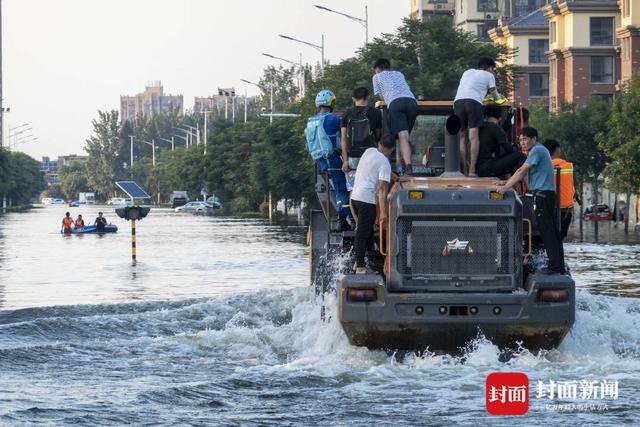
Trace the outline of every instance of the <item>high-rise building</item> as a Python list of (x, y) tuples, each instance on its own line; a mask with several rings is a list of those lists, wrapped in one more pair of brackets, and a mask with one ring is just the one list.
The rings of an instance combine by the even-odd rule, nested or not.
[(160, 113), (168, 113), (177, 112), (182, 114), (183, 110), (183, 95), (165, 95), (160, 81), (149, 82), (144, 92), (133, 96), (120, 96), (120, 114), (121, 120), (125, 120), (134, 121), (136, 117), (140, 115), (147, 117)]
[(549, 69), (547, 53), (549, 49), (548, 32), (548, 21), (540, 8), (539, 9), (533, 12), (509, 21), (500, 19), (497, 27), (489, 31), (489, 35), (494, 43), (504, 44), (516, 52), (515, 56), (509, 59), (510, 64), (517, 67), (518, 73), (515, 79), (515, 89), (511, 96), (512, 105), (548, 104), (549, 88)]
[[(623, 34), (629, 34), (629, 45), (633, 44), (633, 35), (634, 29), (631, 12), (626, 26), (621, 26), (620, 8), (617, 0), (575, 0), (554, 2), (544, 7), (544, 14), (549, 20), (549, 30), (550, 102), (550, 109), (558, 109), (563, 103), (584, 104), (593, 96), (611, 98), (616, 90), (616, 85), (621, 77), (621, 64), (618, 43), (616, 39), (616, 28)], [(636, 51), (630, 53), (626, 70), (630, 70), (634, 55), (637, 64), (638, 58), (637, 46)]]

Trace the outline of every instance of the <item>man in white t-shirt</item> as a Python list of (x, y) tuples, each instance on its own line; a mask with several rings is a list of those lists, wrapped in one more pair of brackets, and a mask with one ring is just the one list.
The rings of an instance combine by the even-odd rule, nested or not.
[(378, 95), (387, 106), (388, 116), (389, 131), (394, 138), (397, 137), (400, 144), (400, 152), (402, 164), (401, 173), (409, 175), (412, 173), (412, 156), (410, 142), (410, 135), (413, 129), (418, 112), (418, 108), (416, 99), (409, 87), (403, 74), (399, 71), (391, 70), (391, 64), (388, 59), (380, 58), (375, 62), (374, 67), (375, 74), (372, 79), (374, 95)]
[[(502, 96), (497, 92), (495, 77), (496, 64), (493, 58), (483, 55), (479, 60), (477, 69), (470, 69), (464, 72), (461, 78), (454, 102), (454, 112), (461, 119), (460, 144), (461, 158), (465, 175), (477, 176), (477, 162), (479, 150), (479, 130), (483, 125), (484, 120), (483, 107), (483, 100), (489, 91), (495, 100), (501, 100)], [(470, 140), (470, 162), (467, 168), (467, 140)]]
[[(356, 171), (354, 187), (351, 193), (351, 206), (357, 219), (357, 227), (354, 247), (356, 259), (356, 274), (366, 274), (365, 255), (367, 247), (373, 235), (375, 222), (387, 221), (387, 211), (386, 200), (391, 178), (391, 167), (388, 158), (395, 149), (395, 141), (388, 137), (380, 141), (377, 148), (368, 148), (361, 157)], [(379, 207), (376, 211), (376, 202)]]

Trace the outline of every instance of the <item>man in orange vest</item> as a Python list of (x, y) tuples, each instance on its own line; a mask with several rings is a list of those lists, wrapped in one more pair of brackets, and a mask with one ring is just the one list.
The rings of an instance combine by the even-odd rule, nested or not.
[(75, 222), (75, 227), (77, 228), (84, 227), (85, 224), (81, 214), (79, 214), (78, 217)]
[(70, 234), (72, 232), (72, 228), (74, 224), (73, 218), (70, 216), (70, 212), (66, 212), (65, 216), (62, 221), (62, 228), (61, 232), (66, 234)]
[[(561, 147), (558, 141), (551, 139), (546, 139), (544, 145), (549, 151), (552, 158), (554, 169), (556, 173), (553, 180), (556, 181), (556, 191), (559, 191), (560, 195), (561, 223), (561, 236), (563, 240), (566, 238), (573, 214), (573, 209), (575, 196), (575, 192), (573, 170), (573, 164), (561, 158)], [(558, 168), (560, 175), (559, 189), (557, 179)]]

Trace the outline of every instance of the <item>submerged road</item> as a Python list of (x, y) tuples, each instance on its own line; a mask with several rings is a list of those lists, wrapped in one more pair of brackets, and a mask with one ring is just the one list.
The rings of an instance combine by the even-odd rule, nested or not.
[[(333, 424), (396, 425), (491, 424), (609, 425), (638, 424), (640, 412), (640, 245), (631, 243), (609, 244), (567, 244), (567, 256), (578, 286), (576, 325), (558, 350), (536, 355), (524, 350), (509, 359), (482, 338), (470, 344), (464, 355), (453, 357), (427, 353), (403, 357), (350, 346), (337, 323), (319, 321), (319, 307), (308, 284), (308, 261), (303, 227), (269, 225), (260, 220), (192, 216), (155, 208), (138, 226), (138, 266), (130, 265), (129, 224), (115, 216), (111, 207), (70, 208), (75, 217), (79, 211), (91, 223), (100, 209), (121, 229), (116, 235), (61, 236), (58, 229), (66, 207), (49, 207), (24, 213), (0, 215), (0, 425), (328, 425)], [(525, 372), (531, 385), (529, 413), (524, 418), (492, 417), (485, 412), (485, 376), (496, 371)], [(619, 381), (618, 398), (562, 399), (536, 396), (536, 383), (584, 381)], [(615, 240), (616, 231), (606, 236)]]

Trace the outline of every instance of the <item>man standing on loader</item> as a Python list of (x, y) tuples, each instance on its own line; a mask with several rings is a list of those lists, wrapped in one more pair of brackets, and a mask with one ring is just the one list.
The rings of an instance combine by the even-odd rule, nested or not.
[[(503, 97), (497, 92), (495, 74), (496, 64), (493, 58), (483, 55), (478, 62), (478, 68), (465, 71), (462, 75), (454, 102), (454, 112), (461, 120), (460, 143), (460, 149), (464, 175), (477, 177), (477, 165), (479, 150), (479, 130), (483, 125), (483, 100), (489, 91), (495, 101), (503, 102)], [(470, 158), (467, 160), (467, 141), (470, 141)]]
[(527, 149), (528, 153), (526, 161), (505, 184), (496, 186), (496, 191), (502, 194), (527, 177), (528, 181), (529, 191), (533, 194), (534, 200), (533, 206), (537, 224), (548, 258), (548, 267), (541, 271), (546, 274), (558, 273), (565, 274), (563, 245), (558, 221), (556, 195), (554, 181), (554, 169), (552, 160), (548, 150), (537, 141), (538, 133), (536, 129), (531, 127), (524, 127), (520, 136), (521, 142)]

